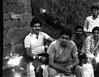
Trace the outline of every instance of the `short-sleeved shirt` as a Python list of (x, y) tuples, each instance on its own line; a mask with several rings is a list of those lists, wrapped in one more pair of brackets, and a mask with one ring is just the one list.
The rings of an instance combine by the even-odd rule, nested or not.
[(90, 54), (94, 53), (94, 49), (97, 43), (95, 43), (95, 41), (93, 37), (93, 35), (88, 36), (85, 40), (85, 41), (83, 45), (82, 52), (84, 52), (88, 54)]
[(99, 28), (99, 14), (98, 17), (95, 19), (93, 19), (93, 16), (88, 16), (85, 21), (84, 27), (84, 31), (87, 32), (92, 32), (92, 29), (96, 26), (98, 26)]
[(39, 32), (38, 39), (36, 34), (31, 34), (31, 33), (27, 35), (24, 41), (24, 44), (25, 48), (30, 48), (33, 55), (34, 53), (36, 55), (44, 52), (44, 39), (46, 39), (50, 38), (50, 36), (43, 32)]
[(75, 44), (73, 41), (70, 41), (70, 44), (69, 42), (65, 48), (64, 48), (60, 46), (60, 42), (61, 41), (57, 40), (53, 42), (52, 42), (49, 47), (47, 53), (48, 51), (49, 55), (54, 55), (54, 62), (58, 63), (62, 63), (69, 62), (73, 60), (72, 56), (75, 55), (77, 55), (78, 54), (76, 45)]

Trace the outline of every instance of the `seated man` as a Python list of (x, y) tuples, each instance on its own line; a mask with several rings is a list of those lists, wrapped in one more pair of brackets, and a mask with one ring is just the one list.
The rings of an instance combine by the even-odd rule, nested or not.
[(79, 61), (79, 65), (82, 65), (82, 59), (81, 61), (82, 58), (80, 54), (81, 54), (82, 47), (85, 39), (86, 37), (82, 26), (76, 26), (75, 30), (75, 34), (73, 34), (72, 38), (70, 39), (74, 41), (77, 47), (78, 55)]
[[(26, 51), (26, 53), (29, 59), (29, 67), (28, 68), (31, 68), (29, 69), (30, 73), (31, 71), (30, 69), (33, 67), (32, 71), (33, 70), (33, 72), (35, 67), (35, 72), (37, 72), (41, 70), (38, 70), (40, 65), (41, 65), (41, 61), (44, 62), (45, 60), (44, 54), (42, 53), (45, 53), (44, 48), (44, 39), (49, 39), (47, 40), (53, 41), (53, 38), (52, 38), (47, 34), (41, 31), (42, 25), (41, 21), (40, 20), (35, 18), (35, 19), (32, 20), (30, 25), (31, 29), (31, 31), (25, 38), (24, 43)], [(40, 71), (38, 75), (37, 73), (36, 76), (37, 77), (38, 76), (39, 77), (43, 77), (41, 76), (40, 76)], [(31, 76), (34, 77), (35, 77), (35, 76)], [(32, 66), (34, 65), (34, 67)]]
[(97, 55), (98, 53), (99, 55), (99, 27), (97, 26), (93, 28), (92, 31), (92, 35), (88, 36), (85, 40), (84, 45), (83, 43), (82, 53), (86, 53), (87, 57), (91, 59), (94, 69), (96, 69), (96, 63), (95, 58)]
[[(60, 74), (66, 75), (64, 76), (70, 75), (74, 72), (76, 75), (76, 77), (81, 77), (80, 73), (79, 72), (79, 67), (78, 69), (77, 65), (79, 62), (78, 56), (77, 53), (78, 55), (76, 44), (71, 40), (70, 40), (72, 35), (71, 30), (67, 29), (66, 29), (62, 30), (62, 31), (58, 40), (53, 41), (50, 45), (47, 52), (48, 52), (49, 56), (49, 66), (48, 70), (49, 74), (49, 77), (54, 77), (59, 74), (62, 73)], [(60, 77), (62, 77), (61, 75)]]

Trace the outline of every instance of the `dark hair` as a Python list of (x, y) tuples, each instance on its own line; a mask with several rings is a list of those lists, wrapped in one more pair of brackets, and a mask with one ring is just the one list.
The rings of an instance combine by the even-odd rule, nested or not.
[(83, 53), (83, 54), (79, 56), (80, 62), (79, 64), (82, 65), (82, 63), (86, 64), (88, 60), (88, 58), (86, 54), (87, 53)]
[(91, 12), (94, 8), (95, 9), (99, 10), (99, 9), (98, 5), (92, 5), (91, 8)]
[(62, 29), (62, 30), (60, 34), (60, 36), (63, 35), (68, 35), (70, 38), (70, 40), (72, 36), (72, 32), (71, 29), (67, 28), (66, 28)]
[(78, 29), (82, 29), (83, 31), (83, 27), (78, 25), (78, 26), (75, 27), (75, 31)]
[(41, 23), (40, 19), (36, 18), (33, 18), (30, 24), (30, 27), (33, 27), (35, 25), (33, 24), (39, 23), (42, 28), (42, 21)]
[(94, 33), (97, 29), (99, 32), (99, 27), (97, 26), (92, 29), (92, 33)]

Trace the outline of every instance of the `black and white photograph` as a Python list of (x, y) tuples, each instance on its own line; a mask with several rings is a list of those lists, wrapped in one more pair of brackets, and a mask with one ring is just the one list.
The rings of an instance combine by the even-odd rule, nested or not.
[(99, 0), (3, 0), (3, 44), (2, 65), (2, 77), (99, 77)]

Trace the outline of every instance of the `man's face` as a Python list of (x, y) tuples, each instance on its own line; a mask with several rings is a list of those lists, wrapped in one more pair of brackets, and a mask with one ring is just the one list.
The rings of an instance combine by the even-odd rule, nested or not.
[(93, 34), (94, 37), (98, 39), (99, 39), (99, 31), (97, 30), (95, 30)]
[(33, 27), (32, 26), (32, 30), (39, 31), (41, 30), (41, 25), (39, 23), (35, 23)]
[(76, 35), (79, 36), (81, 36), (83, 34), (83, 30), (79, 28), (76, 30)]
[(93, 16), (98, 16), (98, 10), (96, 9), (92, 9), (92, 12)]
[(66, 47), (68, 42), (70, 41), (70, 39), (69, 35), (61, 35), (60, 38), (60, 42), (61, 46)]

